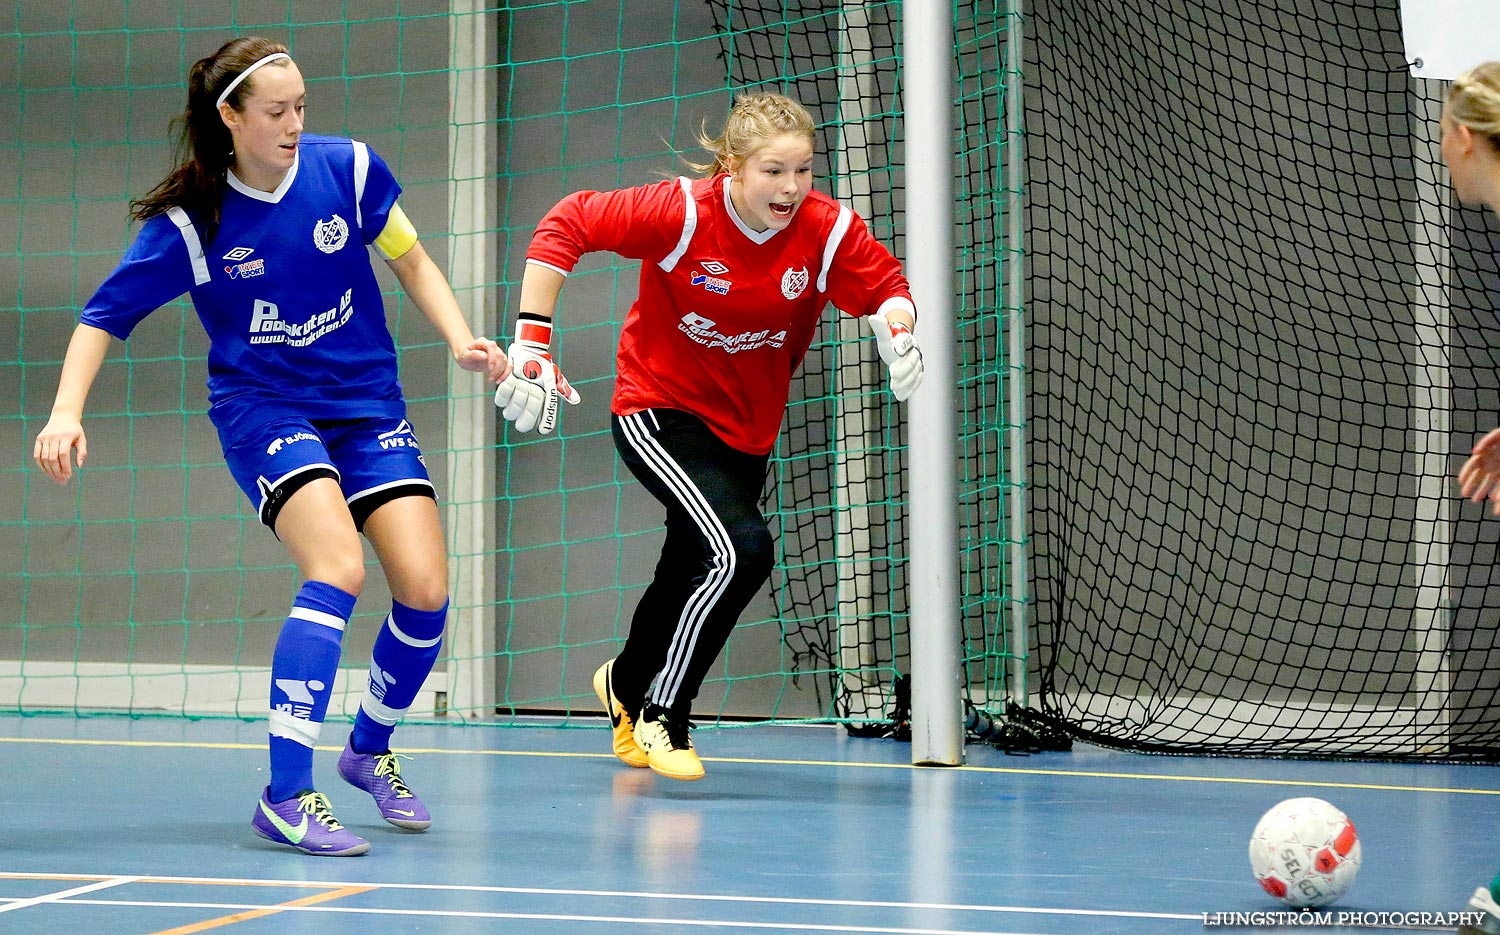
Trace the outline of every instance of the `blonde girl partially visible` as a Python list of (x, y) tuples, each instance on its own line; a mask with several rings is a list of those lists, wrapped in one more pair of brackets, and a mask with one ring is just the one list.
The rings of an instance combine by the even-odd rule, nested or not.
[(706, 178), (724, 172), (730, 176), (730, 199), (744, 224), (757, 232), (785, 229), (811, 189), (815, 123), (805, 108), (796, 101), (775, 93), (754, 93), (737, 96), (720, 135), (712, 137), (700, 129), (698, 143), (714, 157), (710, 163), (687, 163)]
[[(1471, 70), (1452, 83), (1441, 120), (1443, 159), (1450, 172), (1455, 192), (1461, 201), (1482, 204), (1500, 213), (1500, 62), (1488, 62)], [(1494, 514), (1500, 515), (1500, 429), (1494, 429), (1480, 439), (1458, 474), (1461, 495), (1477, 504), (1490, 499)]]
[(1488, 62), (1473, 69), (1456, 79), (1451, 86), (1441, 121), (1443, 159), (1449, 170), (1456, 195), (1465, 203), (1480, 203), (1500, 213), (1500, 62)]

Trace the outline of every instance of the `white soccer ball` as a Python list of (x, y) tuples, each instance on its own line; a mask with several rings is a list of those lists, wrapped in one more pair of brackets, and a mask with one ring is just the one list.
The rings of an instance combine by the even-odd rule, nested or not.
[(1361, 860), (1361, 846), (1353, 824), (1343, 812), (1324, 800), (1310, 797), (1284, 800), (1265, 813), (1254, 829), (1249, 846), (1249, 855), (1254, 874), (1265, 891), (1288, 906), (1306, 908), (1325, 906), (1342, 897), (1354, 883)]

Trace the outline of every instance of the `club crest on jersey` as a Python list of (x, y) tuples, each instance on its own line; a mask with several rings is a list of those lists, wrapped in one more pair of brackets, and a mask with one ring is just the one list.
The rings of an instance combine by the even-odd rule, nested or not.
[(805, 267), (800, 270), (794, 270), (789, 268), (785, 271), (781, 280), (781, 291), (786, 300), (794, 300), (802, 294), (809, 282), (808, 269)]
[(331, 254), (342, 248), (347, 241), (349, 233), (349, 229), (345, 220), (339, 215), (335, 213), (330, 220), (326, 221), (319, 219), (315, 224), (313, 232), (314, 243), (321, 252)]

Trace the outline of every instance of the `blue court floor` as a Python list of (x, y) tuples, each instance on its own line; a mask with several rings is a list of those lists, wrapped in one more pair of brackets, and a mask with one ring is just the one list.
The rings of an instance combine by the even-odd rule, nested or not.
[[(266, 778), (263, 723), (119, 718), (1, 717), (0, 933), (227, 933), (535, 933), (539, 935), (641, 935), (684, 932), (973, 933), (1172, 935), (1210, 931), (1203, 914), (1279, 909), (1256, 885), (1247, 866), (1247, 838), (1260, 813), (1280, 799), (1303, 795), (1324, 797), (1348, 812), (1360, 832), (1365, 860), (1356, 887), (1334, 910), (1413, 913), (1454, 911), (1500, 867), (1500, 768), (1149, 757), (1095, 749), (1017, 757), (974, 744), (962, 769), (912, 768), (908, 745), (850, 738), (834, 727), (726, 728), (695, 733), (709, 775), (692, 784), (629, 769), (609, 755), (605, 729), (404, 726), (395, 736), (405, 775), (434, 813), (433, 829), (418, 835), (384, 825), (370, 801), (338, 779), (333, 768), (347, 725), (328, 724), (317, 761), (318, 780), (344, 823), (374, 843), (370, 853), (356, 858), (311, 858), (265, 843), (250, 830), (251, 812)], [(1400, 928), (1376, 925), (1319, 927), (1318, 933), (1451, 930), (1430, 925)]]

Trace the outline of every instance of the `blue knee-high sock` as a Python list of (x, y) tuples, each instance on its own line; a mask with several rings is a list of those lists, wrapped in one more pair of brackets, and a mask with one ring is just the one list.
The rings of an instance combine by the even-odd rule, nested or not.
[(394, 728), (412, 704), (438, 656), (448, 608), (447, 602), (437, 611), (420, 611), (394, 601), (392, 609), (374, 643), (368, 687), (356, 715), (350, 744), (357, 753), (372, 754), (387, 751)]
[(273, 656), (269, 744), (271, 773), (270, 800), (283, 801), (304, 790), (314, 788), (312, 773), (313, 751), (325, 717), (339, 663), (343, 633), (357, 598), (333, 585), (310, 580), (301, 587), (280, 633)]

